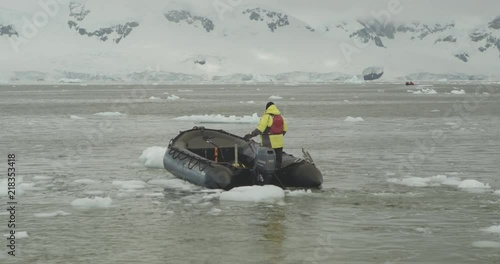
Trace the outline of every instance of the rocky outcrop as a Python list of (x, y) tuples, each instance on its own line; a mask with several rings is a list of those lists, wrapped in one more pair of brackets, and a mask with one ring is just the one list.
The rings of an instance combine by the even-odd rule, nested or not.
[(364, 69), (362, 74), (365, 81), (368, 81), (380, 79), (383, 76), (384, 72), (384, 68), (382, 67), (369, 67), (365, 69)]
[(204, 60), (195, 60), (194, 62), (195, 64), (204, 65), (206, 64), (206, 61)]
[(4, 35), (8, 35), (10, 37), (14, 35), (19, 36), (18, 32), (14, 29), (12, 25), (6, 25), (0, 24), (0, 36)]
[(443, 38), (436, 39), (435, 43), (442, 42), (446, 42), (455, 43), (457, 42), (457, 38), (456, 38), (451, 35), (448, 36)]
[(468, 62), (469, 56), (469, 54), (465, 53), (461, 53), (459, 54), (455, 54), (454, 56), (464, 62)]
[(69, 7), (70, 13), (70, 17), (74, 18), (77, 21), (71, 20), (68, 21), (68, 25), (70, 29), (73, 29), (81, 35), (89, 37), (96, 37), (102, 41), (107, 41), (111, 39), (114, 42), (118, 44), (121, 40), (129, 35), (135, 27), (139, 26), (138, 22), (133, 21), (122, 24), (91, 30), (86, 28), (80, 27), (78, 23), (84, 20), (91, 11), (85, 8), (85, 5), (79, 3), (71, 2)]
[(203, 27), (206, 31), (207, 32), (213, 31), (215, 27), (213, 21), (205, 17), (204, 17), (193, 15), (188, 11), (182, 10), (173, 10), (169, 11), (165, 14), (164, 15), (168, 21), (175, 23), (181, 23), (183, 22), (189, 25), (191, 25), (195, 27)]
[(254, 8), (252, 9), (247, 9), (241, 13), (245, 15), (249, 15), (249, 19), (260, 22), (265, 22), (272, 33), (279, 28), (287, 26), (290, 24), (287, 15), (280, 13), (259, 8)]
[[(495, 36), (490, 32), (488, 32), (483, 29), (478, 29), (470, 34), (469, 36), (471, 40), (471, 41), (481, 43), (483, 44), (477, 49), (482, 52), (488, 51), (487, 50), (492, 47), (495, 48), (495, 46), (500, 54), (500, 39)], [(491, 21), (490, 26), (491, 28), (491, 23), (494, 23), (492, 22)]]
[(494, 20), (489, 23), (489, 28), (497, 30), (500, 29), (500, 16), (497, 16)]
[(83, 21), (86, 17), (91, 11), (87, 9), (85, 9), (85, 5), (80, 3), (72, 2), (71, 2), (69, 6), (70, 12), (70, 17), (72, 17), (78, 21)]
[(386, 48), (385, 47), (381, 38), (394, 39), (396, 31), (396, 29), (394, 25), (390, 23), (385, 24), (381, 23), (376, 20), (368, 21), (363, 21), (359, 20), (358, 23), (363, 26), (363, 28), (355, 32), (350, 35), (351, 38), (357, 38), (363, 43), (367, 43), (372, 40), (378, 47)]
[(76, 31), (81, 35), (91, 37), (96, 37), (102, 41), (106, 41), (110, 39), (114, 42), (118, 44), (122, 39), (126, 37), (132, 32), (133, 28), (139, 26), (139, 23), (135, 22), (127, 22), (127, 23), (109, 27), (104, 28), (100, 28), (96, 30), (90, 31), (84, 28), (79, 27), (77, 23), (73, 21), (68, 22), (69, 27), (74, 29)]

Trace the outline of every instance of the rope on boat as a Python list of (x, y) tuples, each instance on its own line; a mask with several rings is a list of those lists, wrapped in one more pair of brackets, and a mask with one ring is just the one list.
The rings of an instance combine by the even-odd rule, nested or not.
[(199, 171), (204, 171), (207, 167), (211, 167), (212, 166), (211, 162), (207, 160), (203, 160), (202, 158), (192, 154), (185, 152), (174, 147), (170, 148), (168, 154), (172, 156), (173, 159), (177, 159), (180, 161), (187, 160), (185, 159), (189, 158), (189, 160), (187, 164), (188, 169), (192, 169), (198, 166)]

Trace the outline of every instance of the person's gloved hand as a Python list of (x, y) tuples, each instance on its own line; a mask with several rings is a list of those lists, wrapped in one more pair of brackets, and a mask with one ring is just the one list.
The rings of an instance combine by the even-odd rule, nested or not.
[(244, 137), (245, 140), (249, 141), (252, 137), (252, 135), (250, 134), (246, 134)]

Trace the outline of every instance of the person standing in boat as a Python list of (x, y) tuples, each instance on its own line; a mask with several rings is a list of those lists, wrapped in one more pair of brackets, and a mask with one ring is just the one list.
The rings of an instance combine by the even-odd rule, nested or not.
[(249, 140), (257, 135), (261, 135), (261, 144), (262, 146), (274, 149), (276, 156), (276, 169), (281, 169), (283, 147), (284, 145), (284, 136), (287, 131), (287, 124), (280, 111), (273, 102), (267, 102), (266, 109), (264, 114), (261, 118), (259, 123), (256, 129), (249, 134), (244, 135), (245, 140)]

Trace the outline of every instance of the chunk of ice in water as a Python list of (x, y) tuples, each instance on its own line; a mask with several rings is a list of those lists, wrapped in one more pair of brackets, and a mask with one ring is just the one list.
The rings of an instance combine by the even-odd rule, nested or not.
[(112, 203), (112, 199), (109, 197), (95, 197), (93, 198), (87, 198), (75, 199), (75, 200), (71, 202), (71, 205), (75, 207), (92, 208), (107, 208), (111, 207)]

